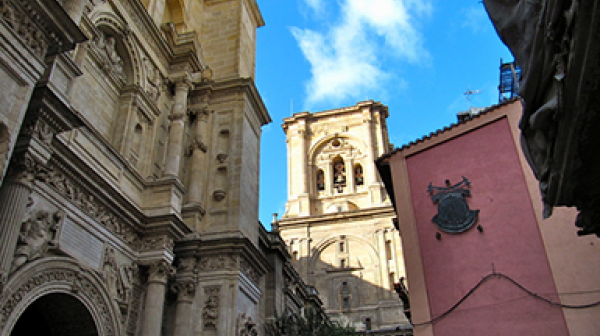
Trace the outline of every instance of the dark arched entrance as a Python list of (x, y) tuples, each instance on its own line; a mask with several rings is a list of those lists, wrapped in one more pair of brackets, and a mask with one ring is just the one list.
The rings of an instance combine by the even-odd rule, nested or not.
[(68, 294), (56, 293), (43, 296), (32, 303), (23, 313), (19, 318), (12, 331), (10, 336), (30, 336), (34, 335), (55, 336), (98, 336), (98, 332), (94, 321), (88, 309), (76, 298)]

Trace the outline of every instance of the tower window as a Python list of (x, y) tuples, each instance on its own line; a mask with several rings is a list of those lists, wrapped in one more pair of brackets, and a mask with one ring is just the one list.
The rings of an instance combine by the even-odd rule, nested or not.
[(342, 240), (340, 243), (339, 241), (339, 251), (341, 252), (345, 252), (345, 244)]
[(317, 189), (318, 191), (322, 191), (325, 190), (325, 178), (323, 170), (319, 169), (317, 172), (316, 177), (316, 183)]
[(355, 183), (357, 186), (364, 185), (363, 169), (361, 165), (360, 164), (356, 164), (354, 168), (354, 175)]
[(340, 268), (346, 268), (347, 266), (346, 260), (347, 259), (343, 258), (341, 259), (340, 260)]

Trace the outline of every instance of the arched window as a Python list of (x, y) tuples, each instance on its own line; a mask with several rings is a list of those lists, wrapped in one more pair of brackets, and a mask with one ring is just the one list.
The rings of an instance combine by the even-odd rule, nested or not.
[(356, 164), (354, 167), (354, 175), (355, 185), (360, 186), (360, 185), (364, 185), (363, 168), (362, 167), (360, 164)]
[(366, 319), (365, 317), (365, 328), (368, 332), (369, 331), (372, 329), (372, 323), (371, 318), (367, 317)]
[(321, 169), (320, 168), (317, 172), (316, 177), (316, 183), (317, 189), (318, 191), (322, 191), (325, 190), (325, 175), (323, 170)]
[(343, 190), (346, 185), (346, 178), (345, 165), (344, 161), (341, 157), (337, 157), (333, 162), (333, 184), (336, 189), (339, 193), (343, 192)]

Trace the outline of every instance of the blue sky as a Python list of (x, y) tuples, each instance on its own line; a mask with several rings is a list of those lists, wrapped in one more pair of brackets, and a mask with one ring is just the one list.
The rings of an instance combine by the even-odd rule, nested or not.
[[(498, 38), (481, 2), (475, 0), (257, 0), (266, 24), (257, 31), (256, 83), (273, 121), (263, 128), (261, 152), (260, 195), (260, 220), (268, 228), (274, 212), (284, 215), (287, 194), (287, 157), (285, 135), (281, 127), (282, 119), (302, 110), (312, 112), (354, 105), (359, 101), (372, 99), (389, 106), (388, 128), (391, 142), (398, 147), (456, 121), (456, 113), (472, 106), (483, 107), (498, 103), (499, 60), (512, 61), (511, 54)], [(464, 94), (466, 90), (480, 91), (467, 101)]]

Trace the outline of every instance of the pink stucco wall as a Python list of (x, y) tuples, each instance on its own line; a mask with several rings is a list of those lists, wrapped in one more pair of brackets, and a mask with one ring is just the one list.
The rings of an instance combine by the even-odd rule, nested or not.
[[(485, 276), (495, 271), (511, 277), (527, 288), (553, 300), (557, 300), (555, 285), (519, 160), (507, 120), (504, 118), (407, 158), (406, 162), (421, 254), (431, 317), (435, 317), (443, 313), (460, 299)], [(456, 310), (433, 325), (434, 336), (484, 335), (489, 336), (522, 335), (569, 335), (561, 309), (535, 299), (505, 280), (495, 278), (483, 285)], [(430, 219), (437, 213), (437, 206), (431, 200), (426, 190), (430, 182), (437, 186), (442, 186), (447, 178), (453, 183), (461, 181), (461, 176), (467, 177), (471, 182), (472, 197), (468, 201), (470, 208), (480, 210), (478, 223), (485, 229), (482, 233), (473, 228), (463, 234), (442, 234), (441, 240), (436, 239), (435, 233), (439, 231)]]

